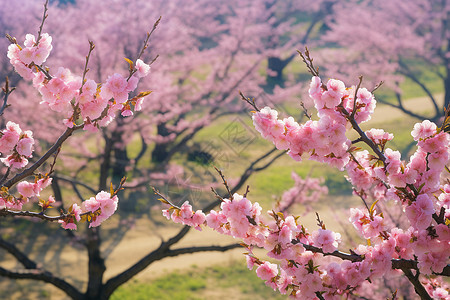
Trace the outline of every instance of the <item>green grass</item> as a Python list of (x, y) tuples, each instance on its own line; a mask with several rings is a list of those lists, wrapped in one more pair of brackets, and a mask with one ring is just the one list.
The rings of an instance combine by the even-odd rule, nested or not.
[(120, 288), (112, 295), (111, 299), (133, 299), (137, 300), (152, 299), (170, 300), (199, 299), (195, 294), (200, 290), (206, 288), (206, 280), (200, 276), (194, 277), (192, 271), (184, 274), (179, 274), (173, 273), (155, 280), (149, 284), (135, 282), (135, 283), (128, 284)]
[(286, 299), (286, 297), (280, 295), (265, 285), (263, 281), (257, 277), (254, 271), (248, 270), (243, 262), (236, 262), (226, 265), (218, 265), (202, 269), (192, 269), (185, 271), (176, 272), (165, 275), (150, 282), (142, 282), (136, 281), (126, 284), (118, 289), (111, 297), (112, 300), (127, 299), (133, 300), (156, 299), (166, 300), (209, 299), (213, 297), (217, 299)]

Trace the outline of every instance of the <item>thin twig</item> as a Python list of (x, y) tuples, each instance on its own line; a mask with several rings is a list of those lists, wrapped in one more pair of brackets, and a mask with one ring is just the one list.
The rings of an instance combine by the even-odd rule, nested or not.
[[(148, 47), (149, 40), (151, 36), (156, 29), (159, 24), (162, 17), (160, 16), (154, 24), (152, 29), (149, 33), (148, 31), (147, 34), (145, 41), (144, 39), (144, 44), (141, 50), (136, 59), (136, 61), (141, 58), (143, 54)], [(127, 77), (127, 82), (137, 71), (137, 70), (134, 66), (133, 68), (132, 62), (130, 62), (130, 73), (128, 79)], [(149, 65), (153, 64), (159, 56), (158, 54), (150, 63)], [(129, 61), (128, 58), (127, 61)]]
[(300, 102), (300, 106), (302, 107), (304, 114), (310, 121), (312, 118), (311, 114), (309, 114), (307, 109), (304, 104), (304, 102)]
[(48, 16), (47, 12), (48, 10), (48, 0), (46, 0), (46, 2), (44, 4), (44, 11), (41, 24), (39, 28), (38, 34), (35, 45), (36, 46), (38, 45), (40, 40), (42, 36), (42, 31), (44, 24), (44, 23)]
[(314, 76), (319, 76), (319, 68), (315, 68), (313, 64), (313, 58), (310, 57), (310, 53), (307, 47), (305, 47), (305, 51), (304, 55), (301, 51), (297, 50), (303, 61), (306, 65), (308, 69), (309, 72)]
[(9, 106), (7, 103), (9, 95), (15, 90), (15, 87), (11, 88), (10, 89), (9, 83), (9, 79), (6, 75), (5, 81), (5, 85), (6, 86), (2, 87), (2, 91), (4, 94), (2, 107), (0, 109), (0, 116), (2, 116), (4, 112), (5, 109)]
[(326, 228), (324, 222), (321, 220), (319, 215), (318, 212), (315, 212), (316, 215), (317, 225), (321, 228), (325, 230)]
[(151, 36), (156, 29), (160, 22), (162, 17), (160, 16), (154, 24), (152, 29), (148, 34), (147, 32), (147, 36), (144, 42), (144, 45), (139, 54), (137, 58), (138, 59), (140, 59), (146, 49), (147, 49), (149, 40)]
[(152, 187), (153, 190), (155, 194), (159, 196), (160, 197), (161, 197), (160, 201), (163, 200), (162, 202), (163, 202), (170, 205), (175, 208), (180, 209), (181, 209), (180, 207), (174, 204), (162, 194), (154, 187)]
[(243, 100), (252, 106), (256, 111), (260, 111), (260, 109), (256, 106), (255, 99), (253, 98), (249, 98), (245, 96), (244, 95), (241, 91), (239, 91), (239, 95), (240, 95), (242, 100)]
[(219, 193), (212, 187), (211, 186), (211, 191), (215, 194), (216, 198), (222, 201), (222, 202), (224, 201), (223, 197), (221, 197)]
[(358, 78), (359, 78), (359, 81), (357, 86), (355, 90), (354, 97), (353, 109), (351, 115), (349, 116), (353, 119), (356, 113), (357, 101), (357, 94), (360, 87), (362, 83), (363, 76), (360, 75)]
[(87, 56), (86, 57), (85, 65), (82, 77), (82, 84), (80, 88), (80, 94), (82, 94), (82, 90), (84, 85), (86, 81), (85, 80), (86, 75), (89, 70), (88, 68), (88, 64), (89, 62), (90, 56), (95, 47), (95, 43), (94, 45), (93, 41), (89, 41), (89, 51)]
[(372, 90), (371, 92), (372, 94), (384, 84), (384, 81), (380, 81)]
[(247, 184), (246, 191), (243, 196), (245, 197), (243, 198), (247, 198), (248, 193), (250, 192), (249, 185), (248, 186)]
[(38, 68), (39, 70), (40, 71), (45, 75), (47, 80), (51, 80), (53, 77), (49, 74), (48, 70), (44, 69), (42, 66), (36, 65), (33, 61), (31, 64), (30, 62), (30, 67), (34, 66)]
[(229, 197), (229, 198), (232, 202), (233, 198), (233, 196), (226, 180), (224, 175), (223, 174), (221, 170), (214, 166), (214, 168), (219, 174), (220, 175), (224, 185), (228, 193)]

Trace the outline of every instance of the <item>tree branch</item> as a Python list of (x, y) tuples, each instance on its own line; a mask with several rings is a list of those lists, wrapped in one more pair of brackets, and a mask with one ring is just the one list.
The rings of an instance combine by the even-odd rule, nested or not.
[(79, 291), (73, 286), (66, 281), (60, 278), (56, 277), (48, 271), (40, 269), (31, 269), (16, 271), (11, 271), (4, 268), (0, 267), (0, 276), (2, 276), (14, 279), (30, 279), (42, 281), (49, 283), (56, 287), (60, 289), (69, 296), (74, 299), (84, 299), (83, 294)]
[(35, 269), (37, 268), (37, 264), (35, 262), (28, 258), (28, 256), (22, 252), (13, 244), (8, 242), (2, 238), (0, 236), (0, 247), (4, 249), (9, 253), (15, 257), (26, 269)]
[(2, 186), (4, 186), (9, 188), (21, 180), (33, 174), (33, 172), (43, 164), (51, 155), (55, 153), (65, 140), (72, 135), (73, 132), (83, 127), (83, 124), (75, 126), (71, 128), (67, 128), (65, 132), (61, 135), (55, 143), (41, 158), (30, 167), (26, 169), (9, 180)]
[(411, 270), (404, 268), (406, 269), (402, 269), (403, 272), (408, 279), (413, 285), (416, 293), (419, 295), (422, 300), (432, 300), (432, 299), (429, 295), (426, 290), (420, 282), (418, 278), (419, 273), (418, 270), (416, 275), (414, 275), (411, 271)]

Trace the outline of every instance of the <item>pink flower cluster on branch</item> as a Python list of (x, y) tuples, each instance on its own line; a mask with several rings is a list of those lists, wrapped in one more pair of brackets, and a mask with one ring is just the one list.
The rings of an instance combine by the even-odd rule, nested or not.
[[(101, 126), (107, 126), (116, 116), (120, 111), (123, 116), (129, 116), (133, 114), (132, 110), (137, 111), (141, 109), (143, 100), (150, 92), (142, 92), (129, 99), (129, 94), (137, 88), (139, 80), (149, 74), (150, 66), (138, 58), (134, 64), (131, 60), (125, 59), (129, 64), (129, 76), (125, 77), (118, 73), (109, 76), (104, 84), (100, 84), (91, 79), (86, 78), (88, 64), (91, 53), (95, 47), (91, 41), (82, 76), (74, 76), (68, 68), (60, 67), (53, 73), (49, 68), (43, 65), (52, 50), (52, 38), (46, 33), (41, 33), (43, 24), (46, 18), (47, 4), (46, 1), (43, 21), (40, 28), (38, 38), (30, 34), (26, 35), (24, 46), (20, 46), (15, 39), (8, 35), (11, 44), (8, 49), (8, 58), (15, 69), (24, 79), (32, 81), (33, 85), (42, 96), (41, 104), (45, 105), (52, 110), (63, 114), (66, 118), (63, 122), (68, 128), (59, 138), (50, 149), (31, 166), (12, 178), (8, 178), (13, 170), (25, 167), (32, 154), (34, 142), (32, 131), (22, 131), (18, 124), (9, 121), (5, 129), (0, 132), (0, 151), (3, 157), (0, 159), (8, 168), (1, 181), (0, 198), (0, 216), (24, 216), (59, 222), (64, 229), (77, 229), (77, 221), (87, 221), (90, 227), (98, 226), (116, 212), (118, 200), (117, 194), (125, 182), (124, 177), (116, 191), (112, 187), (110, 192), (101, 191), (96, 196), (84, 201), (80, 205), (73, 203), (66, 214), (62, 210), (58, 216), (51, 216), (46, 214), (47, 210), (56, 202), (52, 195), (47, 200), (41, 199), (40, 194), (44, 188), (50, 185), (52, 181), (51, 175), (62, 144), (67, 140), (73, 131), (80, 129), (95, 131)], [(37, 200), (42, 211), (38, 212), (21, 211), (23, 204), (28, 203), (30, 199)], [(50, 167), (50, 171), (44, 175), (35, 171), (54, 154), (54, 160)], [(7, 84), (3, 90), (5, 94), (5, 102), (11, 91)], [(151, 33), (149, 33), (139, 57), (147, 47)], [(11, 194), (10, 190), (16, 184), (18, 196)], [(22, 180), (31, 175), (35, 177), (34, 182)], [(159, 19), (153, 29), (157, 26)]]
[[(200, 228), (203, 224), (221, 233), (242, 239), (248, 251), (247, 258), (249, 269), (257, 265), (256, 274), (270, 286), (283, 294), (288, 294), (298, 299), (338, 299), (342, 296), (354, 293), (373, 279), (388, 275), (397, 269), (403, 271), (421, 297), (428, 300), (432, 294), (447, 300), (448, 294), (436, 285), (432, 292), (426, 290), (416, 278), (420, 274), (450, 276), (449, 256), (450, 242), (450, 186), (440, 182), (441, 174), (448, 171), (450, 135), (428, 120), (415, 125), (412, 135), (417, 142), (417, 149), (408, 162), (402, 161), (399, 152), (386, 147), (387, 142), (393, 139), (393, 135), (380, 129), (362, 131), (358, 124), (369, 120), (377, 102), (371, 92), (361, 86), (346, 87), (343, 82), (331, 78), (325, 85), (318, 76), (313, 76), (309, 92), (314, 101), (318, 119), (299, 124), (291, 117), (279, 119), (278, 112), (268, 107), (254, 113), (253, 120), (256, 129), (280, 150), (287, 150), (290, 157), (300, 161), (307, 152), (310, 158), (347, 171), (348, 180), (354, 187), (354, 193), (363, 199), (367, 210), (352, 208), (349, 220), (360, 235), (368, 241), (367, 245), (362, 244), (347, 253), (337, 251), (341, 240), (340, 234), (325, 228), (325, 224), (319, 219), (320, 228), (310, 234), (297, 217), (287, 216), (280, 212), (269, 211), (270, 220), (266, 221), (261, 215), (261, 208), (258, 203), (251, 203), (246, 197), (236, 194), (228, 199), (223, 199), (220, 211), (213, 211), (205, 215), (199, 210), (195, 214), (202, 215), (194, 225), (192, 208), (187, 202), (180, 208), (163, 199), (171, 207), (163, 212), (165, 216), (183, 224)], [(405, 228), (399, 228), (385, 221), (383, 212), (377, 212), (377, 201), (393, 201), (402, 206), (409, 221)], [(276, 264), (261, 260), (252, 253), (253, 247), (266, 248), (268, 256), (277, 260)], [(347, 139), (346, 132), (354, 129), (360, 137), (353, 141)], [(366, 143), (373, 152), (352, 146), (361, 142)], [(366, 202), (370, 197), (376, 199), (370, 208)], [(412, 274), (411, 269), (416, 272), (415, 278)]]
[(1, 162), (11, 169), (19, 169), (24, 167), (28, 164), (28, 160), (32, 155), (33, 148), (34, 142), (33, 135), (31, 131), (22, 131), (19, 126), (19, 125), (10, 121), (6, 123), (6, 128), (0, 132), (0, 151), (4, 157), (0, 158)]
[(144, 92), (129, 100), (129, 94), (136, 89), (140, 79), (146, 77), (149, 73), (150, 66), (139, 59), (134, 63), (130, 60), (130, 74), (128, 78), (118, 73), (109, 76), (104, 84), (100, 84), (91, 79), (86, 79), (85, 76), (88, 71), (87, 64), (91, 53), (95, 46), (91, 41), (89, 54), (86, 59), (86, 66), (83, 76), (74, 76), (69, 69), (60, 66), (54, 74), (43, 65), (52, 49), (51, 43), (52, 39), (48, 34), (44, 33), (38, 43), (33, 35), (27, 34), (23, 48), (12, 38), (13, 43), (8, 47), (8, 57), (18, 73), (25, 79), (33, 81), (33, 86), (38, 90), (42, 97), (41, 104), (45, 104), (52, 110), (61, 113), (66, 116), (64, 123), (68, 128), (83, 122), (85, 130), (96, 131), (99, 126), (106, 126), (116, 117), (116, 112), (121, 111), (123, 116), (133, 115), (132, 108), (136, 111), (141, 110), (144, 97), (151, 92)]

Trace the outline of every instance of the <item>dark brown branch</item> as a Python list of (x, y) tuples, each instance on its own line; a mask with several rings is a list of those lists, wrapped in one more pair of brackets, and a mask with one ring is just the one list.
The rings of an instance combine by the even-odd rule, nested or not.
[(1, 209), (0, 212), (0, 216), (25, 217), (29, 217), (36, 218), (52, 222), (60, 220), (67, 218), (68, 214), (62, 214), (58, 216), (50, 216), (45, 214), (41, 212), (19, 211), (14, 211), (6, 209)]
[[(320, 253), (326, 256), (332, 256), (336, 257), (353, 262), (363, 261), (363, 256), (356, 254), (352, 253), (352, 254), (347, 253), (336, 250), (330, 253), (324, 253), (322, 249), (318, 247), (301, 243), (303, 247), (307, 250), (316, 253)], [(414, 270), (418, 271), (418, 265), (417, 261), (402, 259), (391, 259), (393, 269), (410, 270)], [(435, 275), (445, 276), (450, 277), (450, 265), (447, 265), (441, 273), (432, 273)], [(300, 243), (298, 240), (293, 240), (291, 244), (296, 244)]]
[(45, 270), (39, 269), (31, 269), (16, 271), (11, 271), (4, 268), (0, 267), (0, 276), (15, 279), (30, 279), (42, 281), (49, 283), (58, 288), (68, 295), (73, 299), (84, 299), (83, 294), (79, 291), (73, 286), (66, 281), (60, 278), (56, 277), (51, 273)]
[(233, 196), (227, 182), (223, 173), (221, 170), (214, 166), (214, 168), (219, 174), (222, 180), (223, 184), (225, 187), (228, 193), (229, 199), (232, 200), (233, 198)]
[(7, 179), (10, 173), (11, 169), (11, 167), (8, 167), (8, 168), (4, 175), (0, 181), (0, 186), (3, 185), (3, 184)]
[(371, 91), (372, 94), (381, 87), (384, 83), (384, 81), (380, 81)]
[(15, 257), (26, 269), (33, 269), (37, 268), (37, 264), (35, 262), (28, 258), (28, 256), (22, 252), (13, 244), (8, 242), (0, 237), (0, 247), (4, 249), (9, 253)]
[(10, 188), (12, 186), (16, 183), (33, 174), (33, 172), (43, 164), (51, 155), (55, 153), (65, 140), (72, 135), (73, 132), (83, 127), (83, 125), (79, 125), (71, 128), (67, 128), (65, 132), (61, 135), (55, 143), (40, 159), (31, 166), (15, 176), (11, 179), (6, 182), (3, 186)]
[(419, 295), (422, 300), (432, 300), (432, 299), (429, 295), (426, 290), (420, 282), (418, 274), (419, 275), (418, 270), (416, 275), (413, 274), (411, 270), (405, 268), (401, 270), (403, 271), (403, 272), (408, 279), (413, 285), (416, 293)]
[(342, 113), (346, 116), (348, 120), (351, 124), (353, 129), (358, 133), (360, 137), (359, 139), (368, 145), (374, 152), (377, 156), (379, 160), (381, 160), (385, 165), (386, 158), (384, 155), (373, 141), (368, 138), (364, 131), (360, 128), (358, 123), (356, 122), (355, 118), (350, 115), (345, 108), (341, 107), (341, 109)]
[(237, 248), (243, 247), (239, 244), (229, 244), (231, 245), (223, 246), (217, 246), (213, 245), (209, 246), (204, 246), (192, 247), (182, 248), (171, 250), (170, 251), (171, 256), (175, 256), (185, 254), (189, 254), (201, 252), (214, 251), (223, 252)]

